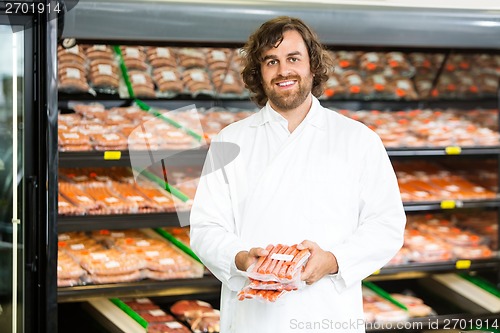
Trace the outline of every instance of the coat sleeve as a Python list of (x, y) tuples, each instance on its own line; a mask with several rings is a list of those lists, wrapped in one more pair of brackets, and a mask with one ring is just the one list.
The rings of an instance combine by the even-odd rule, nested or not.
[(359, 219), (357, 229), (344, 242), (329, 250), (337, 257), (339, 272), (331, 277), (338, 292), (359, 282), (386, 264), (397, 252), (401, 247), (403, 243), (406, 219), (396, 176), (386, 151), (379, 137), (374, 132), (370, 132), (366, 142), (366, 149), (360, 165), (359, 190)]
[[(192, 249), (202, 261), (205, 266), (224, 284), (231, 290), (238, 291), (243, 287), (247, 278), (243, 273), (236, 268), (235, 257), (238, 252), (248, 250), (236, 235), (233, 208), (225, 171), (228, 166), (224, 164), (224, 157), (223, 144), (213, 144), (208, 153), (196, 193), (190, 217), (190, 240)], [(224, 142), (219, 135), (213, 142)]]

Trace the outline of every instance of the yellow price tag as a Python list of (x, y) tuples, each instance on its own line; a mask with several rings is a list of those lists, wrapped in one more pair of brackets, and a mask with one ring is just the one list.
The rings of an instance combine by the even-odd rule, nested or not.
[(376, 271), (372, 273), (372, 275), (376, 275), (380, 274), (380, 270), (376, 270)]
[(121, 151), (105, 151), (104, 154), (104, 160), (117, 160), (121, 159)]
[(453, 200), (444, 200), (440, 202), (441, 209), (454, 209), (456, 206), (456, 202)]
[(471, 265), (471, 261), (469, 260), (457, 260), (455, 265), (456, 269), (469, 269)]
[(451, 155), (457, 155), (461, 154), (461, 147), (457, 146), (449, 146), (445, 148), (445, 150), (446, 154)]

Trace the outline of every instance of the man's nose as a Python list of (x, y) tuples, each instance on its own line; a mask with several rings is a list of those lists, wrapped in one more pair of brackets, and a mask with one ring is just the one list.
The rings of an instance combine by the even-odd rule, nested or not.
[(279, 63), (278, 74), (282, 75), (280, 76), (285, 76), (285, 77), (291, 74), (291, 68), (289, 63), (285, 61)]

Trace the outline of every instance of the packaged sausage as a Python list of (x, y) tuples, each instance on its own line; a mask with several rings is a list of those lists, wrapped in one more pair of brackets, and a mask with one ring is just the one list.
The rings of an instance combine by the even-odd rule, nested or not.
[(147, 55), (147, 58), (152, 67), (155, 68), (165, 67), (176, 68), (177, 66), (177, 53), (174, 48), (166, 47), (151, 47), (146, 51)]
[(243, 288), (238, 294), (238, 300), (251, 299), (255, 299), (274, 302), (287, 292), (301, 288), (306, 284), (300, 278), (306, 262), (310, 255), (309, 249), (297, 250), (296, 245), (290, 246), (278, 244), (276, 246), (270, 245), (265, 248), (270, 252), (267, 256), (260, 257), (258, 261), (247, 269), (247, 275), (249, 278), (250, 284)]
[(285, 290), (268, 290), (254, 289), (249, 286), (247, 286), (240, 291), (237, 296), (238, 300), (242, 301), (246, 299), (255, 299), (260, 301), (269, 302), (275, 302), (289, 291)]
[(203, 50), (194, 48), (178, 48), (178, 60), (179, 66), (186, 68), (186, 69), (191, 68), (207, 68), (206, 56)]

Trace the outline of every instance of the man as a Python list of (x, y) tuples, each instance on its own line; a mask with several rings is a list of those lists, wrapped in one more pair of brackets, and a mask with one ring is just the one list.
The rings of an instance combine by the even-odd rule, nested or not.
[[(254, 100), (263, 108), (257, 113), (222, 130), (214, 142), (229, 142), (240, 146), (239, 155), (223, 167), (201, 178), (191, 214), (191, 246), (206, 265), (223, 284), (221, 296), (221, 333), (290, 332), (364, 332), (361, 290), (361, 280), (383, 266), (402, 247), (405, 217), (394, 171), (379, 137), (364, 125), (322, 107), (315, 96), (321, 95), (331, 61), (315, 35), (300, 19), (279, 17), (265, 23), (251, 36), (244, 48), (245, 67), (242, 74), (246, 85), (254, 94)], [(307, 285), (298, 291), (290, 292), (273, 304), (252, 300), (237, 301), (237, 293), (248, 281), (244, 271), (261, 256), (267, 254), (266, 245), (279, 243), (307, 248), (312, 253), (301, 276)], [(223, 165), (227, 152), (223, 149), (217, 152), (211, 151), (207, 157), (206, 168), (215, 164)]]

